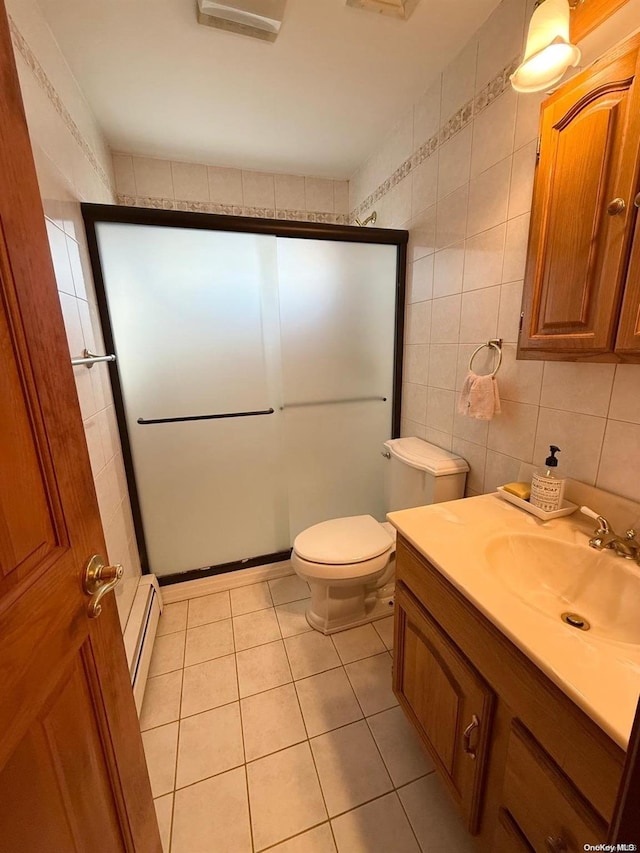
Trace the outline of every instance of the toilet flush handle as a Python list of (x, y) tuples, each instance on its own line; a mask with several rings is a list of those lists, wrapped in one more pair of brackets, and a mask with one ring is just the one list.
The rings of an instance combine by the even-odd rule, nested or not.
[(390, 451), (386, 450), (382, 450), (384, 451), (381, 451), (381, 455), (387, 459), (390, 459), (391, 457)]

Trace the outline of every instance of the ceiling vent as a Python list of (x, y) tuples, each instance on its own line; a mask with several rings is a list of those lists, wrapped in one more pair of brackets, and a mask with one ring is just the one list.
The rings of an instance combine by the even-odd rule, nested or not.
[(283, 20), (286, 0), (226, 0), (226, 2), (215, 2), (215, 0), (196, 0), (198, 23), (242, 35), (273, 42), (277, 37)]
[(347, 5), (406, 20), (411, 14), (420, 0), (346, 0)]

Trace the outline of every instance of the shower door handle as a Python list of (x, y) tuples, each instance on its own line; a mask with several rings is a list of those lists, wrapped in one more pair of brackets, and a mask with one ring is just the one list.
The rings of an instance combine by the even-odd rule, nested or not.
[(258, 416), (266, 415), (270, 415), (274, 413), (274, 409), (270, 408), (266, 410), (248, 411), (241, 412), (186, 416), (178, 417), (148, 419), (138, 418), (137, 423), (141, 425), (168, 423), (173, 423), (208, 420)]

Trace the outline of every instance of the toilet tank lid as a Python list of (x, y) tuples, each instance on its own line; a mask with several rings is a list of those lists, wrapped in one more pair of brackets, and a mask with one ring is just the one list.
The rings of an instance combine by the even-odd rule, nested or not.
[(312, 526), (298, 534), (294, 541), (293, 549), (300, 557), (310, 562), (339, 565), (359, 563), (377, 557), (393, 547), (393, 540), (382, 524), (369, 515), (331, 519)]
[(385, 445), (392, 455), (412, 467), (426, 471), (436, 477), (470, 471), (468, 464), (463, 458), (416, 437), (407, 437), (388, 440)]

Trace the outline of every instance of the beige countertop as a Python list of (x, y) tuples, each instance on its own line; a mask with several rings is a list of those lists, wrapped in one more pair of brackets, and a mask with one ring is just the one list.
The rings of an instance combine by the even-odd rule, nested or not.
[[(497, 493), (462, 500), (392, 512), (387, 517), (394, 527), (476, 607), (619, 745), (626, 750), (640, 692), (640, 645), (600, 639), (565, 625), (558, 616), (546, 615), (510, 591), (492, 566), (486, 553), (490, 541), (505, 534), (531, 534), (588, 548), (588, 539), (593, 533), (594, 522), (579, 513), (545, 522), (502, 500)], [(607, 571), (612, 562), (623, 560), (611, 552), (601, 552), (598, 571)], [(640, 568), (630, 561), (623, 561), (625, 570), (637, 573), (640, 584)], [(640, 596), (637, 602), (640, 621)]]

